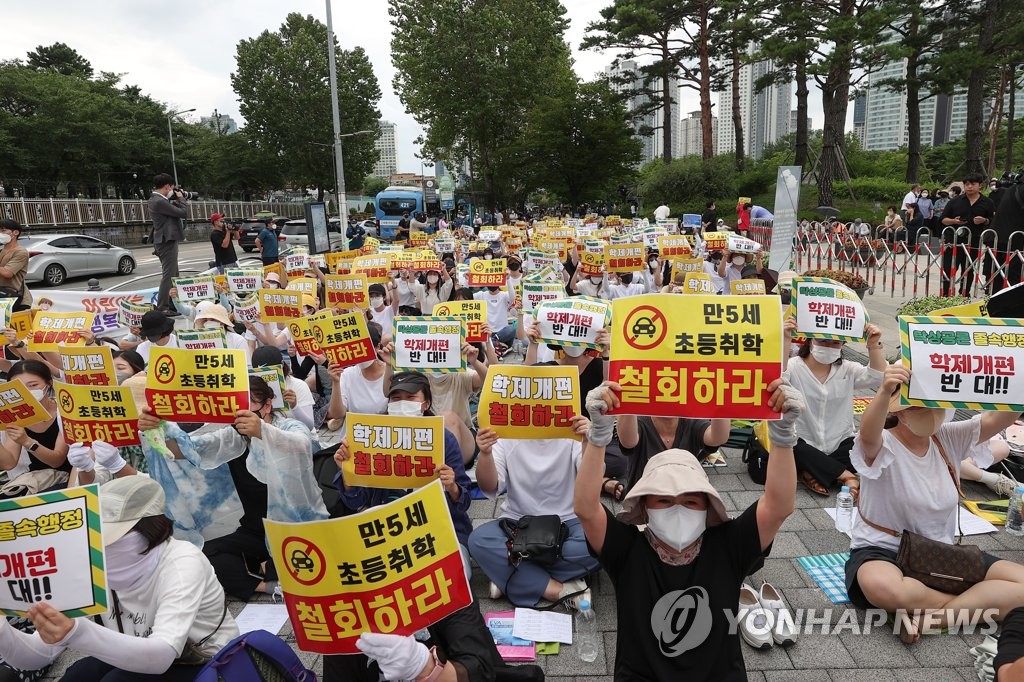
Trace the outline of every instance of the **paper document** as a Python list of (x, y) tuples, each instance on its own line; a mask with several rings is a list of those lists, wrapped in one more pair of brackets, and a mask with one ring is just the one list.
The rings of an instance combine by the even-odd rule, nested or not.
[[(998, 528), (986, 520), (974, 514), (968, 510), (958, 506), (960, 529), (964, 536), (975, 535), (997, 532)], [(828, 507), (823, 510), (835, 521), (837, 511), (835, 507)], [(854, 512), (854, 525), (859, 519), (859, 511), (855, 507)], [(851, 533), (844, 531), (846, 535), (851, 536)]]
[(288, 620), (288, 613), (285, 604), (247, 604), (235, 619), (240, 635), (257, 630), (265, 630), (276, 635)]
[(520, 639), (536, 642), (557, 642), (567, 644), (572, 644), (572, 615), (550, 612), (543, 612), (530, 609), (516, 608), (512, 634)]

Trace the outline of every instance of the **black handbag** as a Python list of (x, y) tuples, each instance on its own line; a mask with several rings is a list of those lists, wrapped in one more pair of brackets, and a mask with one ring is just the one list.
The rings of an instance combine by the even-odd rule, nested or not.
[(549, 566), (557, 562), (562, 556), (562, 546), (569, 534), (568, 528), (557, 515), (543, 515), (539, 516), (523, 516), (517, 521), (502, 518), (499, 522), (500, 527), (507, 537), (506, 546), (510, 565), (518, 566), (521, 561), (526, 560), (544, 566)]

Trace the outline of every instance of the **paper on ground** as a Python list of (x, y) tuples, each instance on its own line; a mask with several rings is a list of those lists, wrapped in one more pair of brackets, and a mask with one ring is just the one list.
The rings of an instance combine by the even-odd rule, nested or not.
[[(968, 510), (958, 506), (960, 528), (964, 536), (983, 534), (997, 532), (998, 528), (986, 520), (974, 514)], [(836, 517), (836, 507), (828, 507), (823, 509), (834, 521)], [(859, 518), (859, 510), (854, 507), (854, 524)], [(843, 531), (846, 535), (851, 536), (851, 532)]]
[(256, 604), (252, 603), (246, 605), (235, 619), (240, 635), (257, 630), (265, 630), (276, 635), (288, 620), (288, 613), (285, 604)]
[(537, 642), (557, 642), (567, 644), (572, 644), (572, 615), (549, 612), (542, 612), (530, 609), (516, 608), (513, 629), (513, 635), (522, 639)]

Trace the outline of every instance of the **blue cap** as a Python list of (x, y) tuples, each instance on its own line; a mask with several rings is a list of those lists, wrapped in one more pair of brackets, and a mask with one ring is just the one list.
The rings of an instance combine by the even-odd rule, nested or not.
[(589, 600), (584, 599), (579, 601), (579, 609), (582, 610), (586, 610), (590, 608), (591, 604)]
[(850, 487), (846, 485), (842, 485), (844, 486), (841, 486), (841, 492), (850, 492)]

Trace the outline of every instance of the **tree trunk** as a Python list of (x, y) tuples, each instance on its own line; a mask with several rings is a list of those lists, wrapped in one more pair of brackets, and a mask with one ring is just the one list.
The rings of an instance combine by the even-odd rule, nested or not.
[(743, 171), (745, 154), (742, 115), (740, 108), (740, 91), (739, 86), (741, 65), (740, 64), (740, 52), (736, 36), (734, 31), (732, 38), (731, 54), (732, 64), (732, 121), (734, 128), (735, 148), (734, 152), (735, 160), (735, 167), (737, 171)]
[[(920, 53), (916, 50), (907, 56), (906, 71), (906, 96), (908, 135), (908, 154), (907, 169), (905, 178), (906, 182), (913, 184), (917, 183), (921, 164), (921, 125), (918, 68)], [(919, 6), (915, 6), (911, 11), (910, 18), (907, 29), (907, 39), (911, 44), (915, 44), (919, 31)]]
[[(966, 151), (966, 173), (985, 173), (982, 159), (984, 136), (983, 113), (986, 69), (973, 69), (969, 74), (967, 88)], [(999, 12), (1000, 0), (988, 0), (981, 12), (982, 20), (978, 30), (977, 53), (981, 55), (988, 55), (992, 46), (995, 20)]]
[(662, 73), (661, 77), (662, 85), (662, 127), (663, 149), (663, 160), (665, 164), (670, 164), (674, 155), (674, 150), (672, 146), (672, 130), (674, 124), (672, 110), (672, 105), (678, 94), (671, 91), (672, 75), (674, 68), (669, 47), (668, 36), (666, 33), (662, 40)]
[(795, 164), (802, 168), (806, 167), (808, 156), (808, 142), (809, 132), (807, 122), (808, 101), (809, 91), (807, 84), (807, 57), (803, 55), (797, 59), (795, 66), (796, 94), (797, 105), (796, 110), (797, 114), (795, 148)]
[(710, 39), (709, 23), (710, 19), (710, 6), (708, 2), (700, 2), (699, 61), (700, 74), (699, 93), (701, 112), (702, 146), (702, 159), (707, 162), (714, 157), (714, 147), (712, 117), (711, 92)]
[(1008, 108), (1007, 141), (1006, 156), (1004, 171), (1009, 173), (1013, 168), (1013, 157), (1015, 114), (1015, 98), (1017, 90), (1015, 64), (1011, 63), (1009, 66), (1009, 74), (1010, 90)]
[(820, 205), (834, 206), (833, 180), (841, 174), (845, 131), (845, 122), (848, 105), (850, 66), (849, 51), (845, 50), (845, 57), (838, 54), (822, 90), (822, 98), (824, 117), (824, 125), (821, 157), (817, 177)]
[(996, 167), (996, 151), (998, 135), (1001, 128), (1002, 108), (1009, 77), (1008, 69), (1004, 68), (1001, 72), (1000, 82), (996, 97), (996, 99), (989, 125), (990, 142), (988, 163), (987, 167), (993, 175), (997, 172)]

